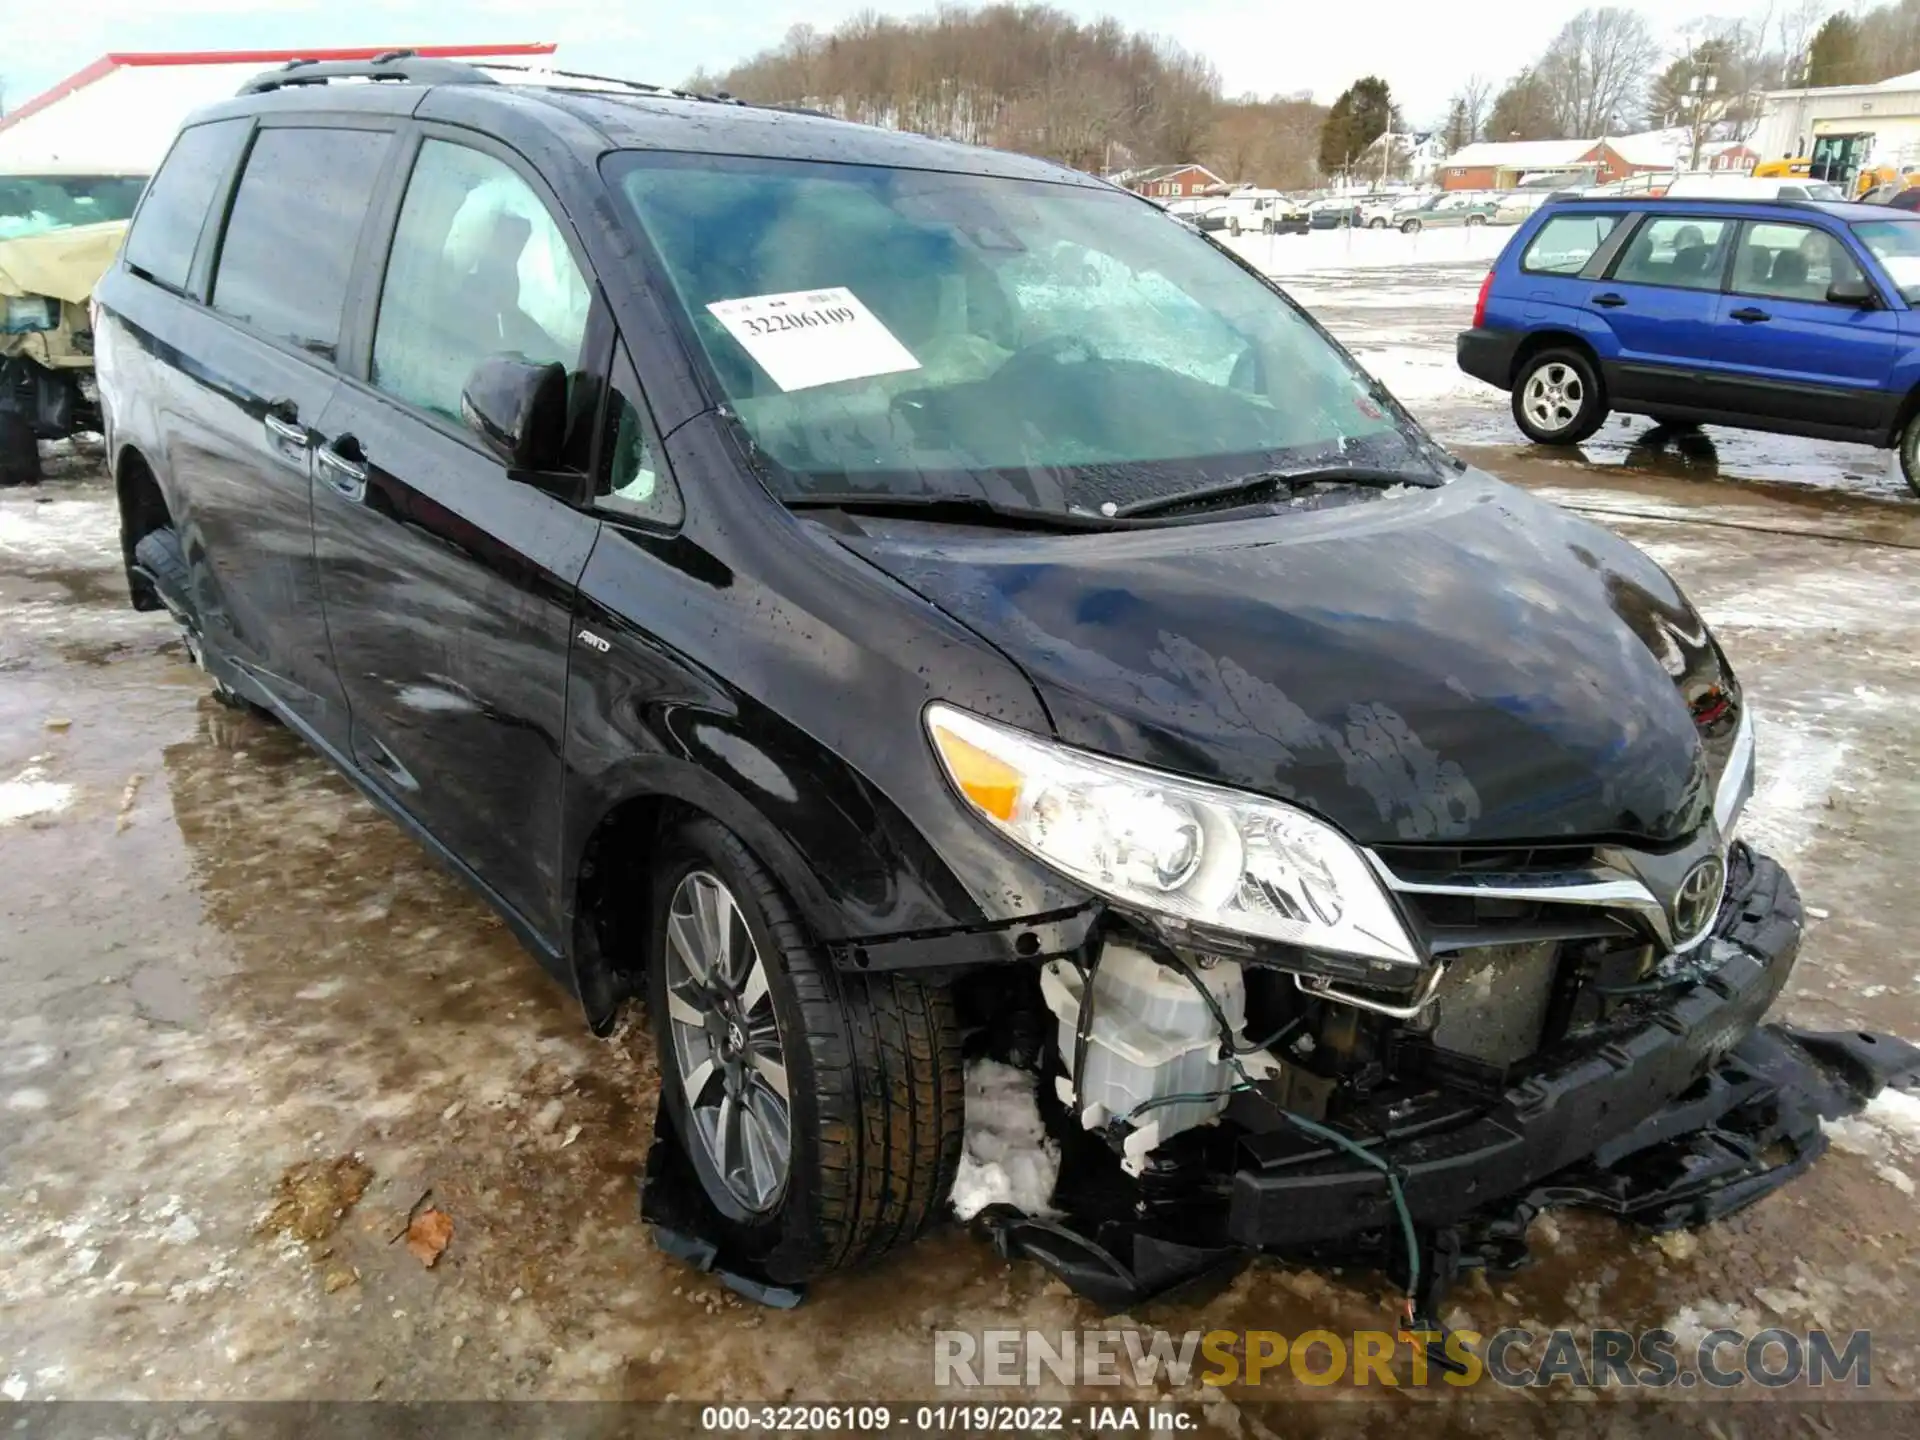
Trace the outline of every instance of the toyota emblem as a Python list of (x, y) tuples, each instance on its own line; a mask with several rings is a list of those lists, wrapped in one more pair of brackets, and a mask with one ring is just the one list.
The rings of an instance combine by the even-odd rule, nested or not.
[(1717, 915), (1726, 880), (1725, 862), (1719, 856), (1708, 856), (1692, 867), (1681, 881), (1672, 903), (1672, 917), (1676, 944), (1685, 945), (1697, 939), (1712, 923)]

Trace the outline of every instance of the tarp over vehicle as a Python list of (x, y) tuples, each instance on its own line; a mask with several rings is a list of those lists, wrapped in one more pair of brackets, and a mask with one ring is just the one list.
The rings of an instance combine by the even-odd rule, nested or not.
[(0, 295), (45, 295), (83, 306), (119, 249), (128, 227), (124, 220), (58, 230), (0, 240)]

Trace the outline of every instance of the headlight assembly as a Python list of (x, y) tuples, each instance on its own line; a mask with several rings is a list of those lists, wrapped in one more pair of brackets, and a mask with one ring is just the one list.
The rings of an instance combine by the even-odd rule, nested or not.
[(37, 295), (5, 297), (4, 320), (4, 333), (13, 334), (54, 330), (59, 322), (59, 302), (51, 297)]
[(1323, 953), (1417, 969), (1425, 962), (1359, 848), (1321, 820), (1281, 802), (1110, 760), (936, 704), (926, 711), (930, 737), (951, 782), (973, 810), (1005, 836), (1046, 863), (1127, 908)]

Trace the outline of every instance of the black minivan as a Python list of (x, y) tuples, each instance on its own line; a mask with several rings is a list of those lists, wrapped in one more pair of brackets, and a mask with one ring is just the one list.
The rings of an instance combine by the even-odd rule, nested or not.
[(1757, 1023), (1794, 963), (1801, 925), (1792, 882), (1732, 836), (1753, 783), (1753, 722), (1722, 651), (1666, 573), (1623, 540), (1451, 458), (1304, 312), (1254, 270), (1141, 199), (1059, 166), (767, 106), (399, 57), (275, 71), (189, 121), (151, 185), (97, 301), (98, 370), (133, 604), (171, 609), (221, 698), (274, 716), (321, 752), (502, 914), (601, 1028), (642, 995), (661, 1056), (663, 1119), (699, 1179), (715, 1241), (762, 1274), (791, 1283), (883, 1254), (943, 1215), (962, 1157), (967, 1064), (986, 1055), (1027, 1066), (1046, 1114), (1106, 1155), (1105, 1193), (1138, 1218), (1170, 1192), (1242, 1247), (1316, 1243), (1400, 1219), (1435, 1225), (1558, 1170), (1658, 1115)]

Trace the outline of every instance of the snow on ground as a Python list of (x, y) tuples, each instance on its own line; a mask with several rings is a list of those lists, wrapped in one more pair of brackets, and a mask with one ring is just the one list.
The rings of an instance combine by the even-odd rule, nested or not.
[(119, 556), (118, 515), (110, 499), (42, 500), (37, 492), (21, 492), (14, 502), (0, 509), (0, 555), (50, 565), (85, 564)]
[(47, 780), (45, 770), (39, 763), (31, 763), (10, 779), (0, 783), (0, 828), (22, 820), (57, 813), (70, 803), (74, 790), (73, 785)]
[(1035, 1101), (1037, 1078), (1027, 1071), (983, 1058), (967, 1066), (965, 1145), (952, 1195), (954, 1211), (964, 1222), (992, 1204), (1009, 1204), (1030, 1215), (1052, 1214), (1050, 1203), (1060, 1164), (1058, 1145), (1047, 1135)]
[(1266, 273), (1278, 277), (1359, 270), (1400, 269), (1435, 263), (1492, 262), (1515, 232), (1513, 227), (1488, 225), (1425, 230), (1411, 235), (1392, 229), (1323, 230), (1301, 235), (1248, 235), (1218, 238)]

